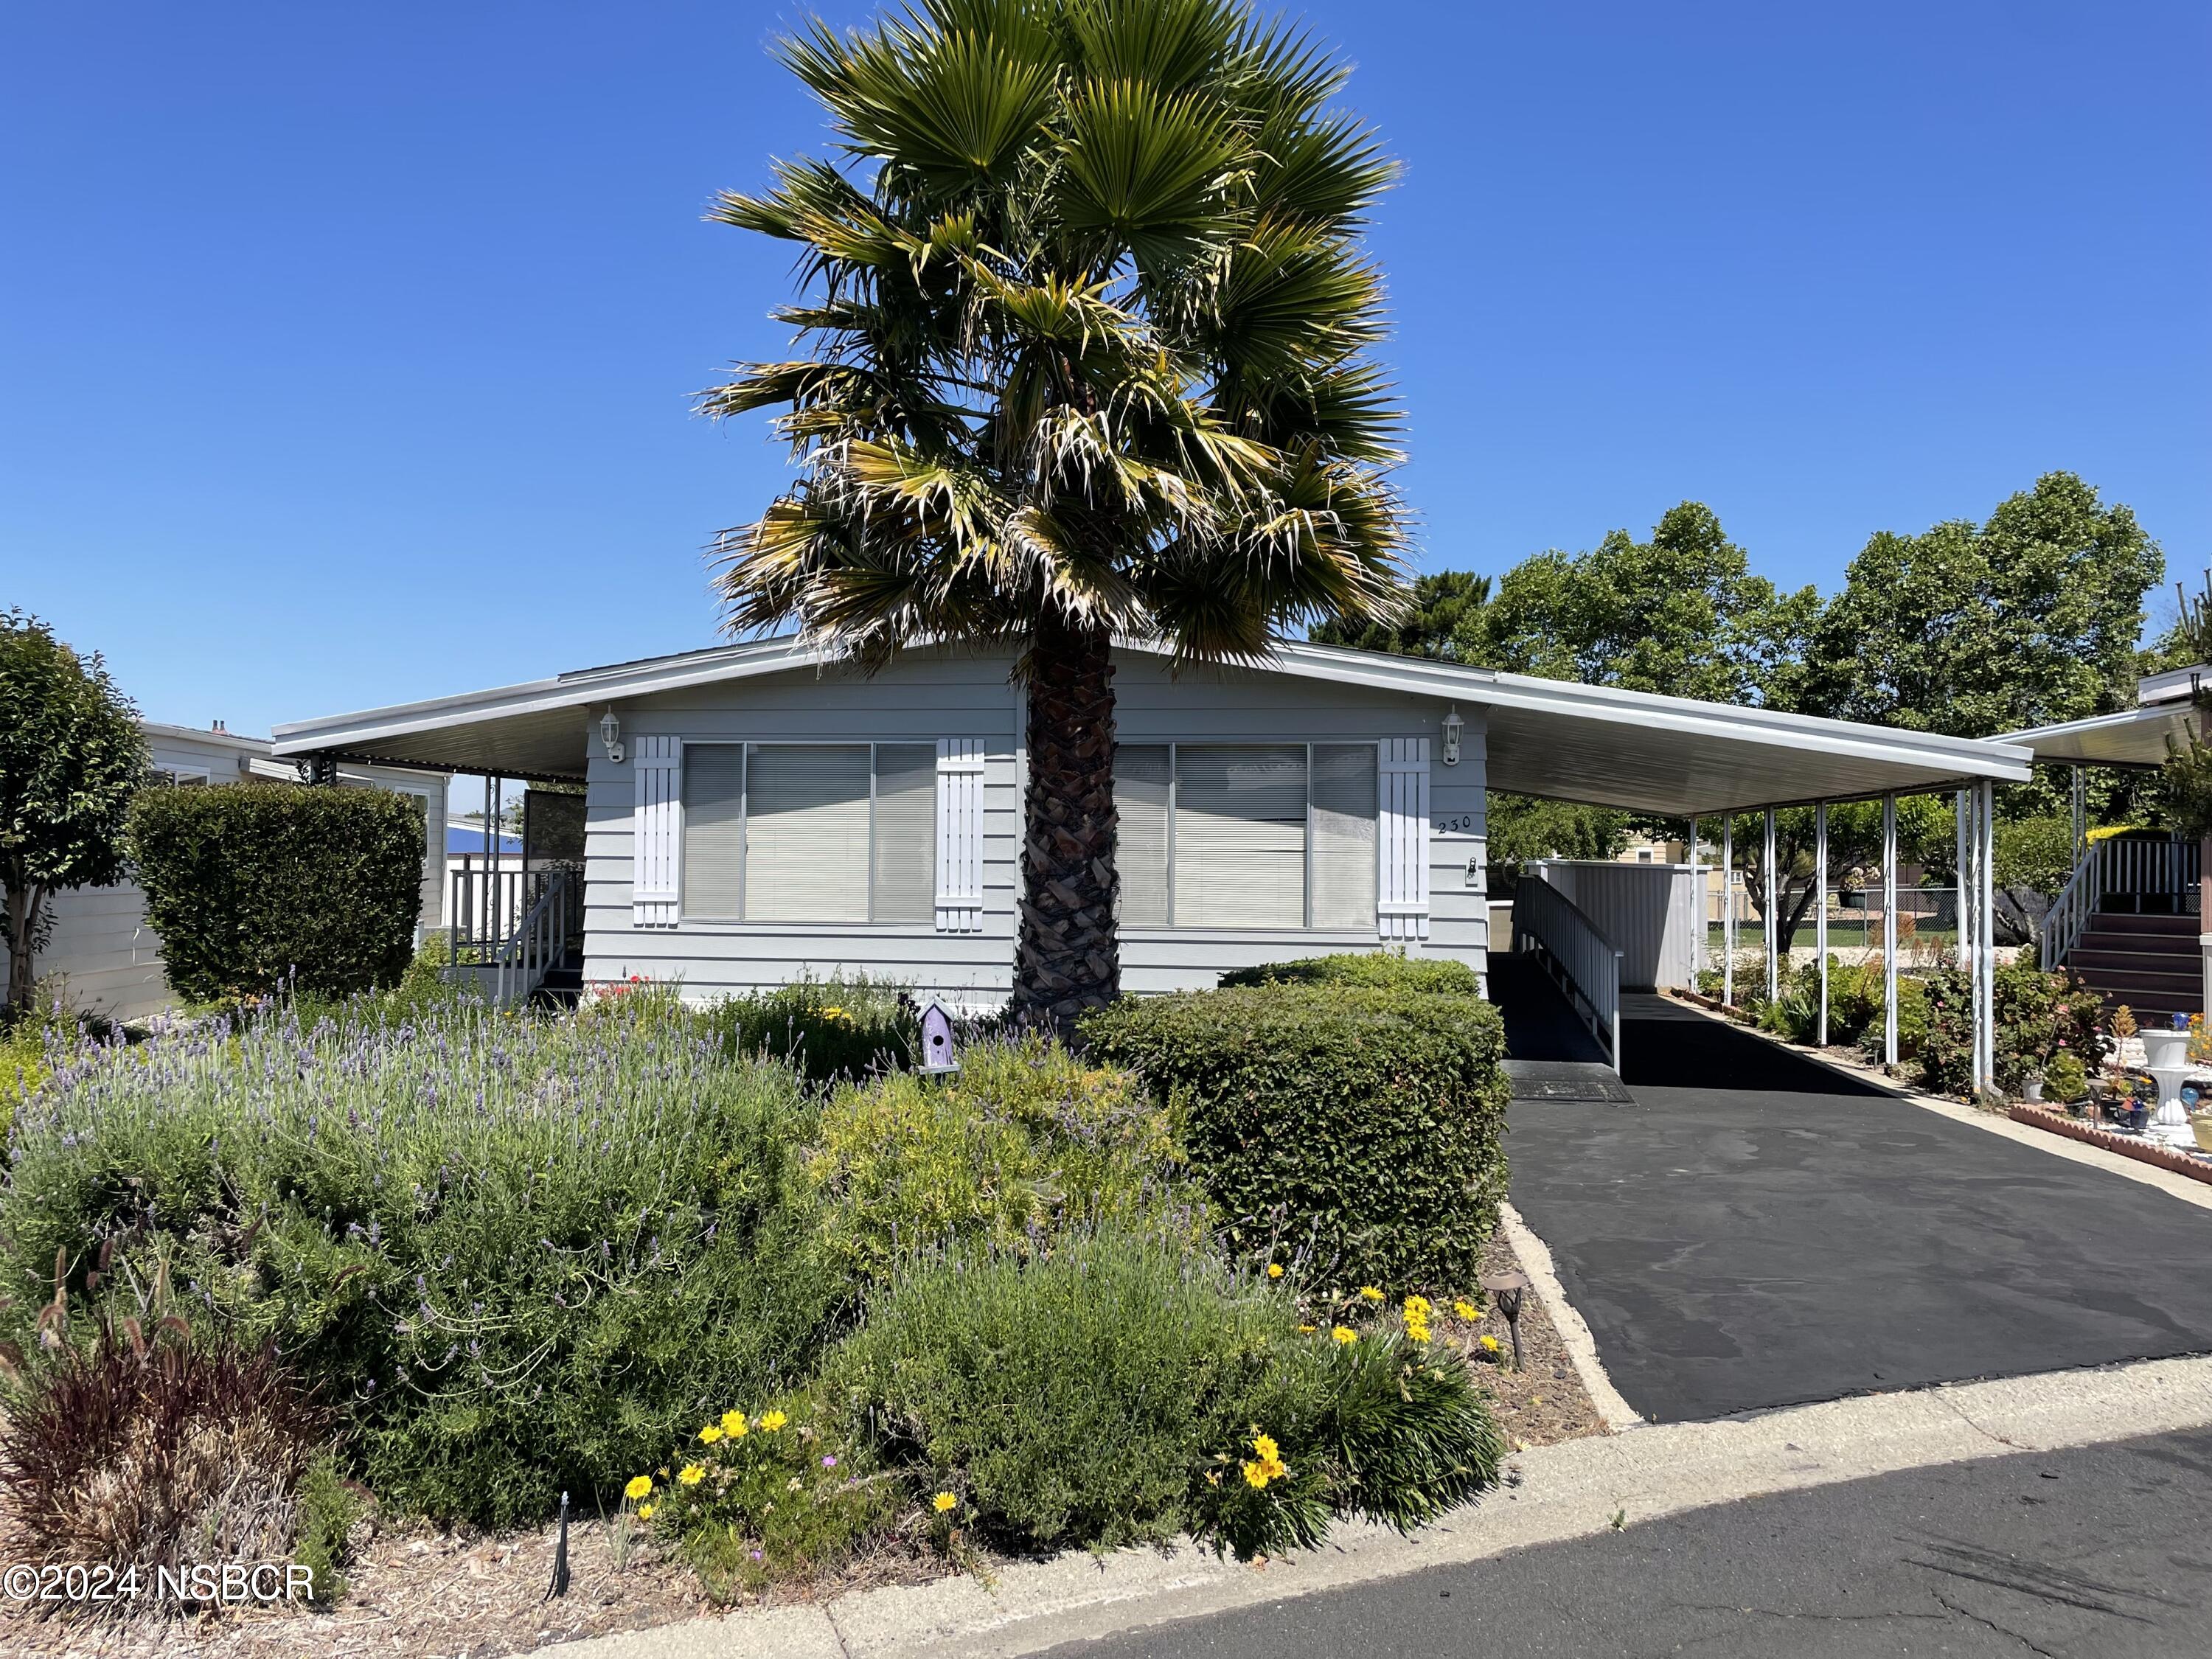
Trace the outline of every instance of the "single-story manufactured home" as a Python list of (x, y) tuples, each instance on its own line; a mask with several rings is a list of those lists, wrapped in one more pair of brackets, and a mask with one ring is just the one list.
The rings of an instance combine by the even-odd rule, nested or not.
[[(279, 726), (276, 754), (586, 784), (580, 965), (586, 983), (647, 978), (709, 996), (850, 971), (885, 977), (968, 1007), (997, 1003), (1010, 992), (1014, 962), (1024, 769), (1024, 701), (1006, 651), (917, 647), (872, 677), (783, 637), (565, 673), (546, 680)], [(1321, 951), (1393, 948), (1489, 967), (1485, 850), (1488, 792), (1500, 790), (1683, 817), (1941, 789), (1975, 789), (2027, 776), (2027, 755), (2001, 744), (1549, 680), (1413, 658), (1291, 642), (1264, 667), (1174, 669), (1163, 650), (1130, 641), (1115, 653), (1121, 982), (1138, 994), (1213, 985), (1223, 970)]]

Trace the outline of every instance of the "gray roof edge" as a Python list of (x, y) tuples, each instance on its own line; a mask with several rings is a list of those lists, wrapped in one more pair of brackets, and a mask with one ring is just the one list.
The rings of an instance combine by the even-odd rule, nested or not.
[[(1651, 726), (1799, 749), (1838, 744), (1856, 753), (2006, 781), (2025, 778), (2032, 754), (2003, 740), (1967, 738), (1521, 675), (1471, 665), (1299, 641), (1284, 641), (1267, 659), (1243, 665), (1249, 672), (1279, 672), (1422, 695), (1595, 719), (1616, 724)], [(830, 659), (819, 647), (786, 635), (552, 677), (503, 687), (278, 725), (274, 729), (273, 753), (283, 757), (441, 728), (643, 696), (703, 684), (824, 664)], [(1168, 647), (1156, 641), (1124, 640), (1124, 648), (1168, 655)]]

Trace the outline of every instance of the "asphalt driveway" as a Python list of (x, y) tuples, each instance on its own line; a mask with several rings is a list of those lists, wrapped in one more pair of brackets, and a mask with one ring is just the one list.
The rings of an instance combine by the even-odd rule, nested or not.
[[(1590, 1324), (1610, 1377), (1632, 1407), (1655, 1420), (1697, 1419), (1872, 1391), (2212, 1351), (2212, 1213), (2139, 1182), (2061, 1158), (1912, 1106), (1675, 1003), (1641, 997), (1624, 1013), (1628, 1103), (1516, 1100), (1510, 1115), (1511, 1200), (1551, 1249), (1568, 1296)], [(1507, 1000), (1549, 989), (1509, 974), (1493, 981)], [(1541, 1014), (1512, 1023), (1545, 1030)]]

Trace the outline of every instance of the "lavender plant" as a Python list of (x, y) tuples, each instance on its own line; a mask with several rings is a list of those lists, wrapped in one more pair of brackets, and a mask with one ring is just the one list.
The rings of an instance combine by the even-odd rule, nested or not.
[(161, 1249), (193, 1311), (250, 1342), (266, 1341), (324, 1386), (374, 1488), (400, 1506), (495, 1525), (543, 1515), (562, 1488), (606, 1490), (661, 1450), (708, 1401), (775, 1387), (806, 1373), (846, 1288), (821, 1256), (796, 1166), (813, 1111), (787, 1066), (729, 1059), (720, 1041), (657, 994), (586, 1020), (542, 1021), (452, 1004), (409, 1024), (358, 1016), (199, 1022), (134, 1048), (94, 1047), (66, 1061), (17, 1109), (0, 1213), (0, 1262), (13, 1321), (50, 1298), (58, 1255), (73, 1294), (94, 1304), (127, 1297)]

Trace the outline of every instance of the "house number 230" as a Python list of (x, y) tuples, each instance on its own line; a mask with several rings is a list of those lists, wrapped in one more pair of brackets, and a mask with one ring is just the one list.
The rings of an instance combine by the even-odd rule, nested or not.
[(1481, 827), (1480, 816), (1473, 813), (1464, 813), (1437, 818), (1433, 822), (1433, 830), (1439, 834), (1477, 834)]

